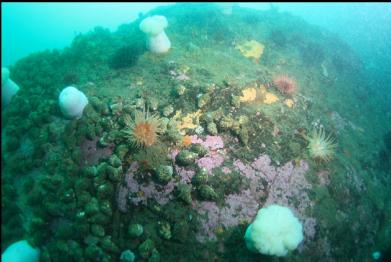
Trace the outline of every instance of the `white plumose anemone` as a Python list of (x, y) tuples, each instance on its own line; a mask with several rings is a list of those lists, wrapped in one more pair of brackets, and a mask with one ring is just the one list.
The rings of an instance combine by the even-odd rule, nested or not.
[(4, 68), (2, 67), (2, 88), (1, 92), (2, 102), (2, 108), (5, 108), (10, 102), (12, 98), (19, 90), (20, 89), (18, 85), (9, 78), (10, 73), (8, 69), (9, 68)]
[(315, 159), (321, 161), (330, 161), (334, 155), (337, 145), (336, 145), (334, 140), (330, 135), (326, 136), (324, 131), (322, 128), (318, 130), (316, 129), (315, 128), (312, 132), (312, 136), (308, 137), (305, 138), (309, 141), (308, 148), (310, 156)]
[(60, 109), (64, 116), (69, 119), (74, 119), (74, 118), (78, 119), (82, 116), (84, 108), (88, 104), (88, 100), (84, 93), (80, 91), (76, 88), (72, 86), (63, 89), (60, 94), (59, 97), (59, 103)]
[(3, 252), (1, 257), (1, 261), (6, 262), (39, 262), (40, 254), (40, 250), (37, 248), (32, 247), (26, 240), (22, 240), (12, 244)]
[(261, 208), (258, 212), (256, 217), (252, 224), (249, 225), (246, 231), (245, 236), (246, 247), (251, 251), (267, 255), (286, 256), (291, 251), (297, 248), (303, 239), (303, 226), (299, 220), (288, 207), (274, 204), (267, 207)]
[(171, 47), (171, 43), (164, 30), (168, 25), (167, 19), (163, 16), (156, 15), (152, 16), (146, 18), (142, 20), (139, 26), (140, 30), (147, 34), (148, 39), (147, 40), (147, 47), (151, 52), (156, 53), (164, 53), (168, 51)]

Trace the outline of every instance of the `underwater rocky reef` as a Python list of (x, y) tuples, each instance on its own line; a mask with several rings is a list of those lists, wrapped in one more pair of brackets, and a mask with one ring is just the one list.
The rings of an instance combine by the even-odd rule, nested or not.
[[(362, 63), (346, 44), (328, 31), (309, 25), (298, 18), (274, 9), (262, 11), (233, 6), (229, 9), (213, 4), (177, 4), (155, 9), (113, 32), (99, 27), (86, 34), (77, 35), (71, 45), (63, 50), (48, 50), (30, 55), (9, 68), (10, 77), (20, 88), (2, 112), (2, 253), (12, 243), (24, 239), (40, 251), (40, 261), (317, 261), (372, 261), (372, 253), (390, 248), (391, 180), (389, 174), (391, 147), (389, 128), (386, 124), (383, 130), (371, 128), (372, 109), (362, 99), (369, 96), (365, 85)], [(285, 257), (278, 258), (249, 251), (244, 240), (246, 229), (253, 221), (259, 209), (274, 204), (287, 206), (302, 224), (303, 241)], [(74, 87), (70, 102), (59, 102), (60, 92), (70, 85)], [(72, 99), (82, 99), (83, 104), (76, 109)]]

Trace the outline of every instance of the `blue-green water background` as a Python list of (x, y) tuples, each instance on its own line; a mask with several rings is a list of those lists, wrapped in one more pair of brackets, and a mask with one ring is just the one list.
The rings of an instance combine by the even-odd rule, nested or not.
[[(33, 52), (47, 49), (62, 48), (70, 44), (75, 34), (87, 32), (97, 26), (102, 26), (114, 31), (120, 24), (132, 22), (140, 12), (144, 13), (158, 6), (174, 3), (2, 3), (2, 66), (9, 66), (19, 59)], [(309, 23), (323, 27), (338, 35), (354, 49), (364, 62), (370, 83), (378, 87), (374, 89), (391, 90), (391, 59), (391, 3), (272, 3), (273, 6), (283, 12), (287, 12), (299, 16)], [(239, 3), (240, 6), (263, 10), (270, 8), (271, 3)]]
[[(160, 5), (165, 5), (169, 3), (2, 3), (2, 66), (6, 66), (34, 51), (38, 51), (48, 48), (62, 48), (70, 44), (75, 34), (86, 32), (97, 26), (102, 26), (114, 31), (121, 23), (127, 23), (135, 19), (140, 12), (146, 12)], [(309, 23), (321, 26), (337, 34), (351, 45), (368, 63), (368, 68), (379, 67), (385, 67), (387, 61), (391, 61), (391, 55), (389, 51), (391, 46), (391, 4), (387, 3), (274, 3), (273, 5), (281, 11), (290, 13), (301, 17)], [(270, 8), (270, 3), (239, 3), (240, 6), (264, 10)]]
[[(146, 12), (160, 5), (165, 5), (173, 3), (45, 3), (2, 3), (2, 50), (2, 67), (12, 64), (18, 59), (27, 55), (32, 52), (50, 48), (62, 48), (70, 44), (75, 34), (86, 32), (97, 26), (102, 26), (114, 31), (121, 23), (128, 23), (136, 18), (140, 12)], [(301, 17), (309, 23), (321, 26), (337, 34), (354, 48), (368, 63), (369, 68), (385, 69), (391, 59), (391, 4), (387, 3), (274, 3), (273, 5), (283, 12), (288, 12)], [(264, 10), (270, 8), (270, 3), (239, 3), (240, 6)]]

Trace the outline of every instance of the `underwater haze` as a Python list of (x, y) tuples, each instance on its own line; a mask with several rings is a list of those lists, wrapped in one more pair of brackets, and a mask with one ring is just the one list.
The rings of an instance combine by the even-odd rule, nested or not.
[(28, 3), (2, 3), (2, 99), (1, 158), (2, 223), (1, 238), (2, 261), (255, 261), (391, 261), (391, 3)]
[(113, 31), (121, 24), (128, 23), (137, 18), (139, 13), (148, 11), (157, 6), (163, 3), (61, 3), (1, 3), (2, 7), (2, 66), (8, 66), (14, 63), (19, 59), (33, 52), (47, 49), (62, 48), (70, 44), (75, 36), (80, 33), (85, 33), (97, 26), (102, 26)]

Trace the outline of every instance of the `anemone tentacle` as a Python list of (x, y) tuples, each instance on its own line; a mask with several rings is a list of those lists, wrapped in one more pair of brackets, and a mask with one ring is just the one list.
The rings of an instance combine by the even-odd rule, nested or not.
[(308, 147), (309, 153), (311, 157), (317, 160), (327, 162), (331, 160), (334, 155), (337, 146), (334, 139), (329, 135), (327, 136), (322, 128), (318, 129), (314, 129), (311, 136), (307, 136), (306, 138), (309, 142)]
[(123, 131), (123, 133), (130, 143), (134, 146), (139, 148), (142, 147), (148, 147), (153, 145), (157, 143), (159, 134), (163, 132), (162, 122), (158, 115), (154, 114), (150, 116), (148, 111), (143, 110), (143, 112), (137, 111), (136, 110), (134, 120), (129, 117), (125, 117), (124, 121), (127, 127)]

